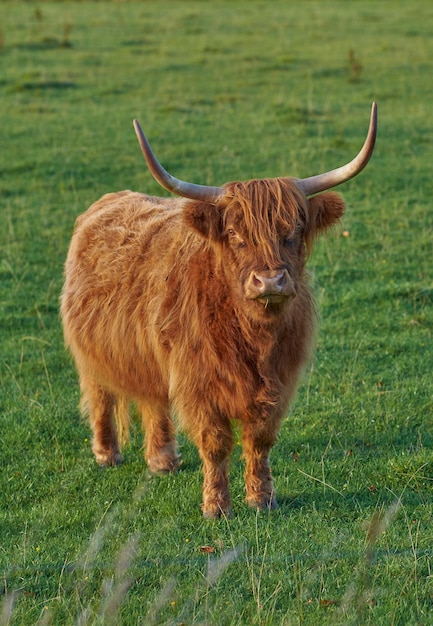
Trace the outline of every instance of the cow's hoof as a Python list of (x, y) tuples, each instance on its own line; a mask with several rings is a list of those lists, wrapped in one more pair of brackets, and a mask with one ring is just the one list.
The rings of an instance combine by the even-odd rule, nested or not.
[(113, 467), (122, 463), (123, 461), (123, 456), (117, 451), (94, 451), (96, 461), (100, 467)]
[(161, 454), (152, 458), (148, 458), (147, 461), (148, 467), (151, 473), (157, 475), (163, 475), (176, 472), (179, 468), (181, 464), (181, 460), (179, 455), (171, 453)]
[(231, 507), (229, 506), (223, 508), (217, 504), (215, 505), (206, 505), (208, 506), (203, 505), (202, 508), (203, 518), (208, 520), (226, 518), (231, 518), (232, 514)]
[(173, 446), (167, 446), (158, 451), (158, 453), (151, 457), (146, 457), (147, 465), (152, 474), (170, 474), (173, 472), (177, 472), (182, 463), (180, 457), (173, 448)]
[(262, 511), (271, 510), (275, 510), (279, 508), (278, 504), (274, 495), (267, 495), (260, 498), (254, 497), (247, 497), (246, 501), (249, 507), (257, 509)]

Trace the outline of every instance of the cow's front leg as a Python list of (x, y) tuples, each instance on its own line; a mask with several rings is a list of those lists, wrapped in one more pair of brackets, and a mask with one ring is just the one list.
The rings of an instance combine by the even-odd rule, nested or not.
[(246, 501), (249, 506), (260, 509), (273, 509), (277, 508), (277, 504), (275, 496), (269, 461), (269, 454), (271, 449), (275, 442), (275, 437), (272, 432), (267, 432), (253, 425), (244, 427), (242, 440), (243, 450), (243, 454), (246, 464), (245, 473)]
[(206, 425), (194, 435), (203, 464), (203, 500), (202, 509), (204, 518), (218, 518), (224, 515), (230, 515), (231, 509), (229, 490), (228, 468), (230, 455), (233, 445), (233, 438), (229, 420)]

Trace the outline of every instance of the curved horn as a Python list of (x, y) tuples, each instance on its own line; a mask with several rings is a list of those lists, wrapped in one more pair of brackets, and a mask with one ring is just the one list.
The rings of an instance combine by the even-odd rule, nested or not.
[(227, 192), (223, 187), (214, 187), (201, 185), (185, 182), (174, 177), (167, 172), (158, 161), (150, 146), (144, 134), (138, 121), (134, 119), (133, 123), (136, 134), (147, 165), (152, 175), (155, 179), (163, 188), (180, 196), (191, 199), (211, 202), (215, 202), (223, 195)]
[(298, 179), (296, 182), (297, 186), (308, 196), (336, 186), (344, 182), (357, 175), (367, 164), (372, 154), (374, 149), (377, 131), (377, 104), (373, 101), (371, 112), (370, 123), (367, 137), (358, 155), (351, 161), (345, 165), (330, 171), (304, 179)]

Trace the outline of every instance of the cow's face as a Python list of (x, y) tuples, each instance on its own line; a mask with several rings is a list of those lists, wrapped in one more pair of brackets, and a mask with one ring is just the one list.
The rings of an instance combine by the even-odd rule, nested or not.
[(302, 280), (307, 253), (315, 236), (328, 228), (340, 218), (344, 209), (344, 203), (337, 193), (320, 194), (308, 201), (294, 183), (285, 179), (271, 179), (228, 184), (226, 197), (219, 205), (192, 201), (184, 205), (184, 220), (216, 248), (233, 296), (247, 314), (255, 319), (274, 318), (287, 309), (296, 297)]

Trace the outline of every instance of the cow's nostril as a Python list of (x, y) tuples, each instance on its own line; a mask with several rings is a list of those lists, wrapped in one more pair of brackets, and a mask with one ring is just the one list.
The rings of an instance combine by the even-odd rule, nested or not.
[(277, 285), (281, 288), (282, 288), (286, 285), (287, 281), (287, 273), (288, 272), (284, 271), (277, 277)]
[(253, 273), (252, 277), (252, 281), (254, 286), (260, 289), (261, 288), (264, 286), (263, 278), (259, 275), (255, 273)]

